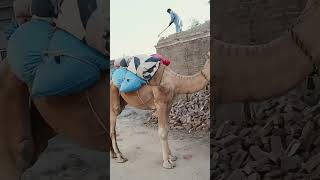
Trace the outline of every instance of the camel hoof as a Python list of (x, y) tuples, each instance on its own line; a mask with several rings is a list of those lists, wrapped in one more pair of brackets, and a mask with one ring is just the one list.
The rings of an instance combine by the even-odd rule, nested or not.
[(116, 160), (117, 163), (123, 163), (127, 161), (128, 161), (128, 159), (123, 157), (122, 155), (116, 158)]
[(171, 155), (169, 155), (169, 159), (172, 161), (176, 161), (177, 160), (177, 156)]
[(117, 158), (117, 155), (115, 153), (111, 153), (111, 158), (113, 159)]
[(163, 163), (163, 167), (166, 169), (173, 169), (175, 167), (175, 163), (170, 160), (165, 161)]

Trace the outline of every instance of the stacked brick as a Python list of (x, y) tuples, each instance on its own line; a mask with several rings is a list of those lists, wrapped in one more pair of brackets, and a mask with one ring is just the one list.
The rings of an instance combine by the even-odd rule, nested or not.
[[(210, 90), (209, 85), (207, 88), (196, 93), (189, 95), (188, 98), (181, 98), (174, 102), (171, 110), (169, 116), (169, 127), (173, 129), (183, 130), (189, 132), (200, 131), (198, 130), (205, 131), (209, 131), (210, 113)], [(156, 125), (158, 120), (156, 113), (151, 115), (148, 121)]]
[(249, 180), (270, 179), (274, 180), (281, 179), (292, 179), (296, 180), (303, 179), (320, 179), (320, 106), (319, 102), (320, 96), (319, 89), (310, 92), (303, 87), (294, 90), (282, 97), (258, 103), (250, 103), (248, 117), (245, 121), (229, 121), (221, 122), (215, 126), (213, 135), (211, 161), (211, 175), (212, 179), (225, 179), (229, 180), (238, 179)]

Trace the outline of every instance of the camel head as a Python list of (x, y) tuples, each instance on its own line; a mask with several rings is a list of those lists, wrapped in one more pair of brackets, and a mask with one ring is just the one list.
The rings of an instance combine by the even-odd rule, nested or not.
[(175, 93), (180, 94), (187, 94), (194, 93), (203, 89), (209, 84), (210, 80), (210, 52), (205, 56), (206, 60), (204, 67), (201, 70), (195, 74), (187, 76), (178, 74), (172, 71), (171, 69), (167, 68), (166, 69), (164, 73), (162, 81), (171, 84), (175, 87)]

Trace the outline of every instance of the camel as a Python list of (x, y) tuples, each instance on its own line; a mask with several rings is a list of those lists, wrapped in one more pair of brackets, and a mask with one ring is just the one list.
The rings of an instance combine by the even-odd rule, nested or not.
[(320, 50), (320, 38), (319, 34), (320, 28), (318, 21), (320, 17), (320, 6), (318, 0), (309, 0), (304, 10), (301, 14), (296, 23), (292, 25), (289, 30), (280, 37), (266, 44), (253, 46), (238, 45), (230, 44), (214, 39), (211, 45), (213, 51), (213, 57), (214, 61), (213, 66), (215, 103), (218, 104), (234, 102), (245, 102), (260, 101), (275, 97), (282, 95), (292, 89), (314, 71), (319, 64)]
[(118, 89), (111, 80), (110, 83), (110, 135), (112, 143), (112, 148), (111, 152), (112, 158), (115, 158), (117, 162), (122, 163), (128, 160), (123, 156), (118, 147), (116, 137), (116, 120), (118, 116), (127, 104), (134, 107), (147, 110), (156, 110), (158, 115), (158, 133), (161, 141), (163, 162), (163, 167), (167, 169), (172, 169), (175, 165), (174, 161), (178, 158), (173, 155), (169, 147), (168, 140), (168, 133), (169, 129), (168, 124), (168, 118), (173, 101), (176, 95), (194, 93), (206, 87), (210, 80), (210, 53), (208, 53), (207, 59), (203, 69), (199, 72), (191, 76), (186, 76), (180, 75), (174, 72), (169, 68), (161, 64), (159, 68), (152, 79), (149, 84), (143, 86), (137, 91), (129, 93), (120, 93)]

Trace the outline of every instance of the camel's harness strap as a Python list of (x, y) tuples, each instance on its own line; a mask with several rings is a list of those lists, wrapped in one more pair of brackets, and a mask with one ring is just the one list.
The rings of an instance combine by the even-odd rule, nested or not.
[(204, 73), (202, 69), (200, 72), (201, 74), (207, 82), (211, 82), (209, 80)]
[(104, 130), (108, 133), (109, 133), (109, 131), (104, 124), (103, 121), (99, 115), (96, 111), (93, 106), (89, 95), (88, 90), (86, 92), (86, 98), (91, 110), (93, 113), (98, 122)]
[(139, 90), (135, 91), (137, 92), (137, 95), (142, 104), (145, 106), (146, 104), (142, 99), (140, 96)]

